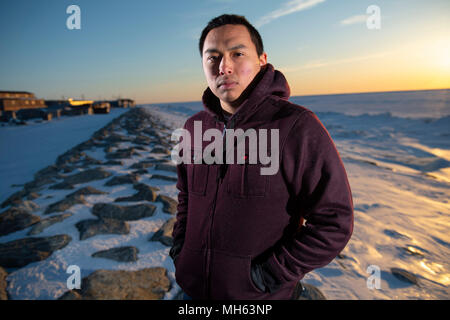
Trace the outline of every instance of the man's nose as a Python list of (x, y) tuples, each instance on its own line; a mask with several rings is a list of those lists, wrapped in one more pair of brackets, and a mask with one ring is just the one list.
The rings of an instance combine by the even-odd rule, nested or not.
[(220, 75), (231, 74), (233, 70), (232, 69), (232, 65), (231, 61), (224, 56), (221, 60), (219, 67), (219, 73)]

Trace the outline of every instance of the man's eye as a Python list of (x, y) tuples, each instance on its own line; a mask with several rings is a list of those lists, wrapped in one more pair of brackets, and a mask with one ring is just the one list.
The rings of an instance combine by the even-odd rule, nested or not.
[(209, 59), (207, 60), (213, 61), (218, 57), (216, 56), (211, 56), (207, 58)]
[(243, 56), (243, 53), (239, 52), (235, 53), (235, 55)]

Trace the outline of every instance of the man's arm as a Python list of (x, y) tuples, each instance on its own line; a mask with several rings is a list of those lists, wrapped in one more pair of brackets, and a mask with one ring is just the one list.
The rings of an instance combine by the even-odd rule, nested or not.
[(184, 242), (185, 236), (187, 218), (188, 202), (186, 170), (185, 164), (181, 163), (182, 164), (177, 165), (177, 169), (178, 181), (176, 186), (179, 191), (178, 198), (178, 202), (176, 220), (173, 230), (172, 234), (173, 240), (173, 245), (170, 250), (169, 254), (174, 261), (174, 264), (180, 252)]
[(178, 180), (176, 186), (179, 191), (178, 196), (178, 201), (176, 219), (173, 230), (172, 234), (173, 240), (173, 245), (170, 250), (169, 254), (175, 263), (178, 256), (184, 243), (187, 219), (188, 205), (188, 197), (187, 178), (186, 165), (183, 163), (177, 165), (177, 170)]
[(284, 239), (274, 247), (268, 259), (252, 268), (260, 271), (265, 287), (271, 292), (275, 291), (286, 282), (300, 280), (307, 273), (317, 268), (323, 267), (333, 260), (347, 244), (353, 231), (353, 203), (351, 191), (346, 172), (337, 150), (329, 134), (315, 115), (309, 110), (300, 115), (292, 129), (283, 148), (283, 156), (281, 169), (295, 202), (296, 213), (300, 216), (294, 222), (305, 218), (307, 223), (303, 226), (298, 226), (297, 232), (289, 239)]

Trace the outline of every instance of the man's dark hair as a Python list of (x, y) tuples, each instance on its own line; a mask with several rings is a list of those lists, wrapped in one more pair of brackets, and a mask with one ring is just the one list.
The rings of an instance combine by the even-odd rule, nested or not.
[(248, 30), (250, 34), (251, 39), (255, 46), (258, 56), (262, 55), (264, 51), (262, 39), (259, 33), (247, 20), (244, 16), (237, 15), (231, 14), (224, 14), (209, 21), (208, 25), (203, 29), (201, 36), (199, 40), (199, 49), (201, 57), (203, 56), (203, 50), (204, 42), (208, 33), (213, 29), (220, 27), (227, 24), (238, 25), (244, 25)]

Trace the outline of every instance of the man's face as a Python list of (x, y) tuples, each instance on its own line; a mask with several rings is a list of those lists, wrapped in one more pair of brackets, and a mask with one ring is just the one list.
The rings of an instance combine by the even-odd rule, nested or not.
[(251, 82), (259, 71), (261, 67), (267, 63), (267, 56), (264, 52), (259, 58), (254, 44), (251, 39), (248, 29), (243, 25), (232, 25), (229, 24), (213, 29), (208, 33), (204, 43), (202, 60), (203, 68), (209, 88), (221, 101), (222, 107), (224, 103), (229, 105), (238, 98)]

